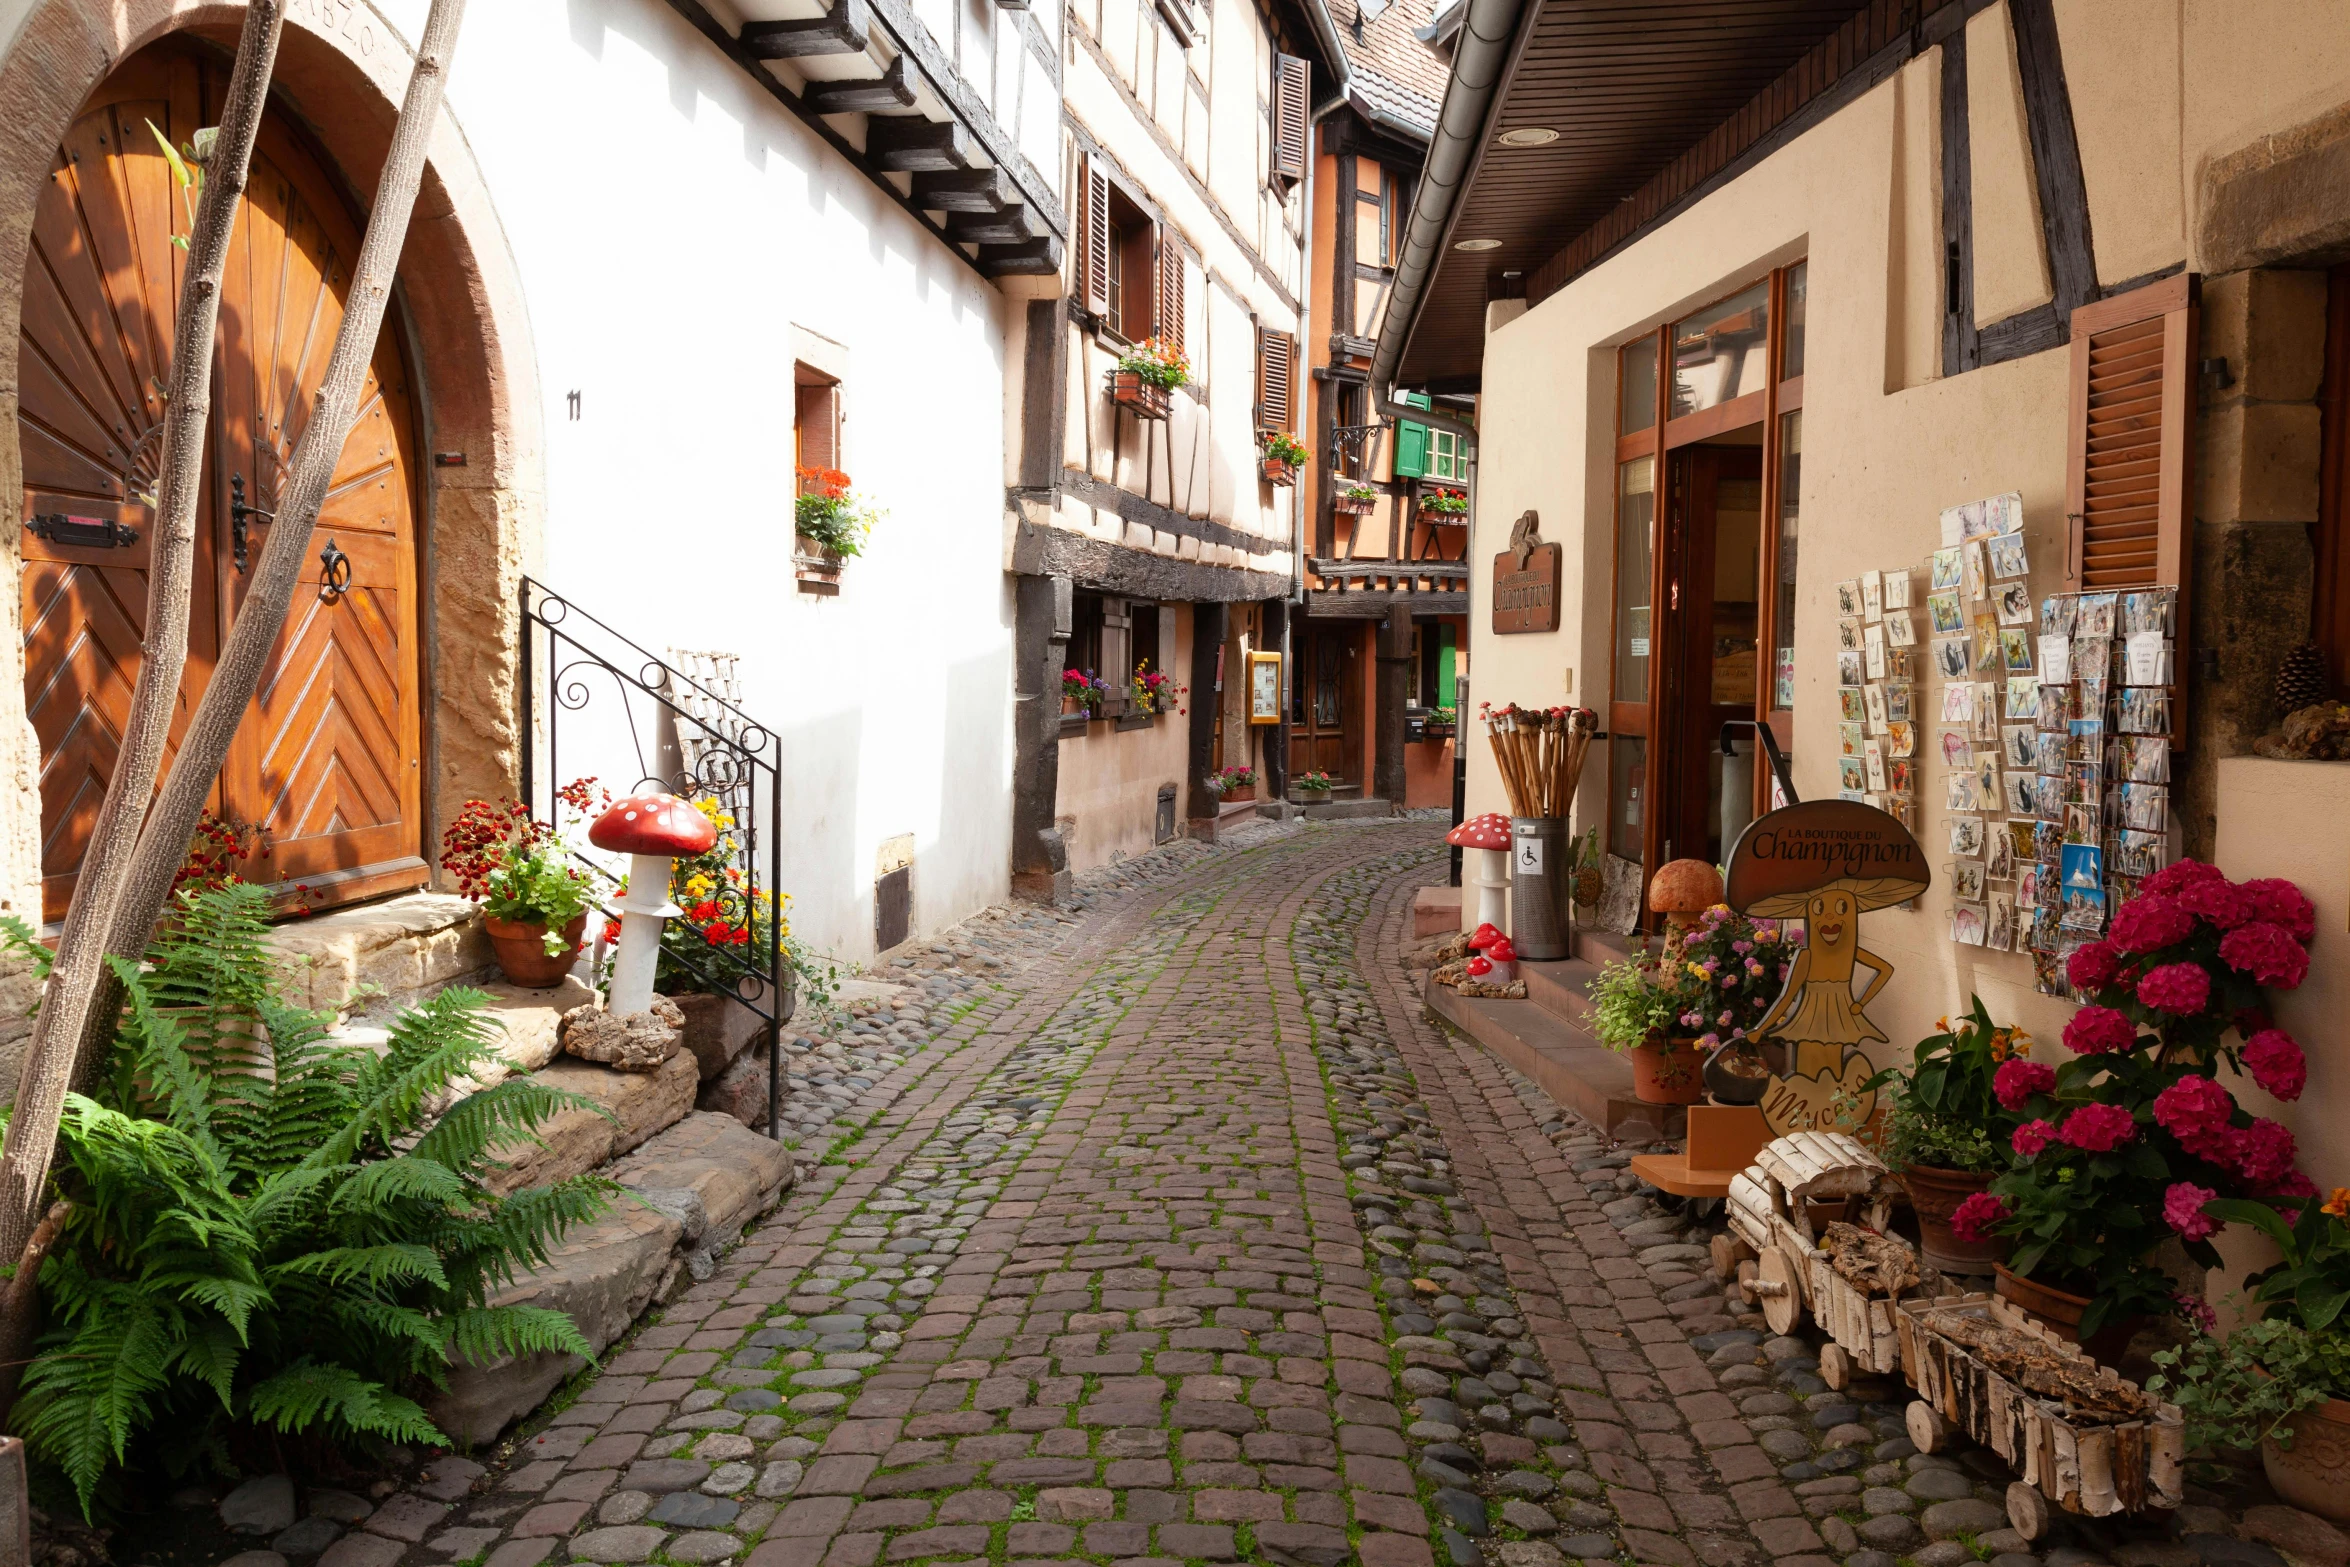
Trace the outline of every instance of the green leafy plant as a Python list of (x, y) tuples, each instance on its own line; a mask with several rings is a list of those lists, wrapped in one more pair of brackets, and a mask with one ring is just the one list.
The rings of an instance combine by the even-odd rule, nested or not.
[(1341, 491), (1341, 499), (1350, 504), (1368, 507), (1376, 503), (1379, 493), (1371, 487), (1360, 485), (1352, 485)]
[(2156, 1351), (2151, 1358), (2160, 1370), (2146, 1381), (2147, 1390), (2176, 1402), (2185, 1418), (2187, 1447), (2255, 1448), (2265, 1439), (2290, 1448), (2293, 1417), (2350, 1384), (2350, 1338), (2337, 1325), (2320, 1334), (2287, 1317), (2271, 1316), (2244, 1325), (2224, 1337), (2207, 1332), (2191, 1336), (2182, 1346)]
[(797, 470), (801, 490), (795, 499), (795, 530), (824, 550), (843, 557), (860, 556), (864, 540), (884, 514), (852, 492), (848, 475), (840, 470), (802, 467)]
[(327, 1040), (327, 1017), (283, 1004), (265, 930), (270, 901), (258, 887), (234, 885), (187, 895), (145, 967), (110, 958), (128, 994), (123, 1021), (88, 1095), (69, 1095), (54, 1168), (60, 1226), (39, 1278), (48, 1324), (25, 1376), (14, 1423), (36, 1459), (64, 1471), (86, 1516), (120, 1470), (156, 1462), (173, 1473), (295, 1436), (341, 1445), (375, 1440), (447, 1445), (414, 1396), (445, 1383), (450, 1364), (542, 1352), (592, 1355), (570, 1318), (551, 1309), (489, 1305), (491, 1293), (546, 1257), (567, 1231), (606, 1212), (613, 1186), (589, 1175), (499, 1198), (484, 1184), (492, 1147), (527, 1141), (552, 1114), (587, 1103), (521, 1075), (459, 1100), (436, 1119), (428, 1109), (495, 1053), (481, 993), (452, 988), (399, 1018), (383, 1055)]
[(1466, 518), (1470, 506), (1464, 492), (1436, 487), (1423, 494), (1420, 501), (1420, 508), (1423, 514), (1446, 518)]
[(189, 230), (189, 234), (173, 233), (168, 236), (170, 244), (184, 251), (188, 249), (195, 221), (197, 205), (203, 192), (204, 166), (209, 160), (218, 138), (218, 126), (198, 129), (190, 143), (177, 148), (151, 120), (145, 122), (166, 160), (175, 184), (180, 193)]
[(590, 905), (589, 877), (570, 863), (553, 829), (532, 819), (522, 802), (510, 799), (497, 803), (470, 799), (444, 830), (442, 861), (464, 895), (479, 900), (490, 918), (544, 926), (543, 944), (549, 956), (559, 956), (571, 948), (562, 931)]
[(1182, 387), (1190, 381), (1188, 360), (1182, 351), (1163, 338), (1154, 337), (1129, 347), (1117, 362), (1116, 371), (1136, 375), (1144, 384), (1169, 391)]
[(1941, 1031), (1918, 1042), (1908, 1071), (1890, 1068), (1875, 1075), (1869, 1085), (1883, 1091), (1889, 1104), (1888, 1153), (1899, 1165), (1971, 1171), (2005, 1171), (2010, 1159), (2008, 1139), (2018, 1118), (2000, 1103), (1994, 1084), (1999, 1069), (2007, 1060), (2022, 1059), (2033, 1041), (2020, 1030), (1994, 1024), (1980, 996), (1970, 996), (1971, 1010), (1953, 1026), (1949, 1018), (1941, 1019)]
[(1587, 988), (1594, 1005), (1591, 1019), (1601, 1044), (1614, 1051), (1625, 1052), (1645, 1042), (1652, 1032), (1670, 1029), (1676, 1014), (1671, 986), (1660, 975), (1657, 962), (1643, 957), (1609, 962)]
[(1258, 781), (1253, 768), (1243, 765), (1233, 765), (1218, 770), (1208, 775), (1207, 784), (1211, 790), (1220, 793), (1244, 787), (1251, 787)]
[(1327, 794), (1334, 789), (1334, 780), (1327, 772), (1318, 770), (1310, 771), (1298, 778), (1297, 785), (1300, 791)]
[(1309, 455), (1307, 448), (1290, 433), (1277, 430), (1260, 432), (1259, 440), (1262, 455), (1265, 459), (1285, 463), (1293, 468), (1300, 467), (1307, 462)]

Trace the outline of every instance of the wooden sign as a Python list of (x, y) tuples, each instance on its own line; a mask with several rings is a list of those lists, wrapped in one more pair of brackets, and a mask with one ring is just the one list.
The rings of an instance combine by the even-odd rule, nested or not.
[(1539, 537), (1537, 512), (1529, 509), (1520, 516), (1512, 531), (1511, 547), (1494, 557), (1492, 628), (1496, 634), (1557, 631), (1560, 624), (1560, 602), (1563, 571), (1563, 548), (1559, 544), (1543, 542)]
[[(1788, 1070), (1772, 1078), (1760, 1104), (1766, 1123), (1776, 1136), (1805, 1130), (1856, 1130), (1874, 1118), (1876, 1092), (1862, 1087), (1875, 1071), (1860, 1045), (1887, 1039), (1864, 1011), (1893, 975), (1893, 965), (1859, 945), (1860, 914), (1912, 900), (1930, 885), (1930, 867), (1911, 834), (1890, 815), (1858, 801), (1803, 802), (1767, 813), (1742, 832), (1730, 857), (1724, 901), (1751, 918), (1802, 919), (1806, 938), (1790, 969), (1783, 991), (1749, 1037), (1779, 1039), (1787, 1045)], [(1856, 997), (1852, 984), (1856, 968), (1869, 970), (1868, 984)]]

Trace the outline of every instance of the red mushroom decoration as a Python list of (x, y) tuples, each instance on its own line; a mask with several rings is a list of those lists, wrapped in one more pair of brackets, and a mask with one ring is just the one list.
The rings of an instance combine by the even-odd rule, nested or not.
[(621, 799), (602, 815), (589, 830), (589, 842), (597, 848), (632, 855), (626, 891), (621, 898), (622, 927), (607, 994), (607, 1012), (623, 1017), (650, 1009), (662, 922), (683, 912), (667, 900), (672, 857), (701, 855), (715, 845), (716, 831), (710, 820), (687, 800), (671, 794), (657, 793)]
[(1495, 983), (1505, 984), (1517, 979), (1517, 955), (1513, 944), (1505, 934), (1484, 949), (1484, 956), (1492, 966), (1492, 976)]
[(1472, 950), (1482, 951), (1495, 943), (1506, 939), (1502, 931), (1495, 925), (1489, 922), (1480, 924), (1470, 936), (1468, 944)]
[(1481, 980), (1493, 973), (1494, 966), (1482, 953), (1469, 958), (1465, 965), (1465, 973), (1469, 978)]
[(1495, 929), (1506, 918), (1507, 856), (1511, 841), (1510, 819), (1499, 813), (1488, 813), (1467, 819), (1446, 836), (1449, 845), (1483, 851), (1475, 884), (1478, 889), (1477, 917), (1482, 929)]

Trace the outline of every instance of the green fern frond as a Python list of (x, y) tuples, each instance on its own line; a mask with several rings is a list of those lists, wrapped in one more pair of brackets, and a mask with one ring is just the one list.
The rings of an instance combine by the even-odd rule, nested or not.
[(166, 1384), (172, 1341), (163, 1308), (136, 1289), (118, 1286), (106, 1289), (106, 1310), (88, 1315), (72, 1333), (45, 1335), (40, 1353), (26, 1372), (14, 1420), (29, 1449), (65, 1470), (85, 1511), (109, 1461), (120, 1463), (146, 1402)]
[(597, 1175), (581, 1175), (549, 1186), (525, 1189), (480, 1212), (453, 1216), (432, 1241), (454, 1279), (466, 1270), (478, 1269), (478, 1282), (468, 1289), (461, 1280), (459, 1289), (475, 1301), (485, 1297), (489, 1289), (511, 1282), (518, 1272), (547, 1264), (554, 1248), (570, 1230), (599, 1220), (610, 1211), (618, 1184)]
[(301, 1434), (319, 1423), (335, 1434), (360, 1435), (446, 1447), (449, 1440), (434, 1426), (420, 1406), (347, 1368), (301, 1359), (253, 1387), (247, 1397), (247, 1409), (252, 1419), (287, 1434)]
[(450, 1356), (479, 1366), (535, 1353), (567, 1353), (593, 1363), (596, 1354), (567, 1314), (544, 1308), (517, 1305), (479, 1308), (453, 1313), (442, 1319)]
[(272, 1282), (292, 1274), (318, 1277), (338, 1286), (356, 1281), (376, 1289), (388, 1284), (422, 1281), (441, 1287), (446, 1281), (441, 1264), (429, 1247), (412, 1244), (384, 1244), (364, 1247), (337, 1247), (308, 1252), (273, 1267), (268, 1274)]
[(30, 960), (34, 966), (37, 978), (46, 981), (53, 965), (55, 955), (42, 941), (37, 930), (18, 915), (0, 915), (0, 951), (11, 951)]
[(229, 1332), (221, 1323), (205, 1323), (200, 1325), (180, 1342), (172, 1356), (170, 1369), (187, 1374), (216, 1394), (224, 1414), (234, 1414), (234, 1379), (245, 1348), (241, 1334)]
[(475, 1177), (485, 1165), (489, 1148), (538, 1144), (537, 1130), (558, 1113), (574, 1109), (590, 1109), (611, 1118), (611, 1111), (584, 1096), (544, 1084), (529, 1076), (515, 1076), (457, 1102), (418, 1142), (413, 1153)]
[(383, 1058), (360, 1065), (356, 1085), (357, 1101), (350, 1121), (304, 1160), (311, 1166), (354, 1162), (363, 1152), (386, 1150), (417, 1127), (428, 1101), (469, 1072), (492, 1050), (491, 1028), (482, 1012), (488, 998), (478, 990), (458, 986), (442, 992), (402, 1016), (392, 1027), (390, 1047)]
[(400, 1202), (423, 1202), (438, 1208), (466, 1201), (473, 1189), (452, 1170), (428, 1156), (420, 1143), (417, 1149), (402, 1157), (363, 1165), (336, 1189), (328, 1204), (330, 1212), (349, 1213), (376, 1209)]

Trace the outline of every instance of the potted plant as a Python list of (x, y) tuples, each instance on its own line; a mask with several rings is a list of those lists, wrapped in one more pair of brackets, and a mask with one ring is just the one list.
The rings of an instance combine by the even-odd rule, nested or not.
[(1130, 699), (1135, 711), (1155, 716), (1172, 711), (1174, 703), (1186, 688), (1176, 686), (1165, 672), (1151, 669), (1149, 660), (1145, 659), (1136, 668), (1130, 680)]
[(1163, 339), (1154, 337), (1127, 348), (1109, 377), (1114, 402), (1146, 420), (1166, 420), (1171, 412), (1171, 392), (1189, 382), (1189, 367), (1184, 353)]
[(1098, 717), (1107, 701), (1110, 689), (1107, 681), (1086, 670), (1069, 668), (1064, 670), (1063, 685), (1063, 714), (1071, 716), (1081, 712), (1089, 718)]
[(1209, 787), (1227, 803), (1253, 801), (1256, 776), (1252, 768), (1244, 765), (1235, 765), (1218, 770), (1210, 776)]
[(1366, 514), (1373, 510), (1377, 499), (1377, 491), (1370, 487), (1358, 484), (1352, 484), (1336, 492), (1332, 502), (1334, 510), (1354, 514)]
[(1996, 1237), (1960, 1241), (1951, 1230), (1950, 1217), (1965, 1199), (1984, 1190), (2009, 1164), (2009, 1136), (2017, 1119), (2000, 1096), (2001, 1087), (2016, 1095), (2029, 1077), (2030, 1036), (1994, 1024), (1977, 995), (1954, 1029), (1947, 1018), (1941, 1020), (1941, 1032), (1919, 1042), (1908, 1071), (1888, 1070), (1877, 1074), (1870, 1085), (1884, 1091), (1888, 1105), (1888, 1155), (1908, 1192), (1920, 1225), (1922, 1254), (1931, 1265), (1950, 1271), (1980, 1273), (1989, 1268), (1999, 1254)]
[(1468, 522), (1469, 503), (1465, 492), (1437, 486), (1426, 491), (1420, 496), (1419, 511), (1422, 520), (1438, 525), (1464, 525)]
[(1443, 739), (1455, 737), (1457, 731), (1457, 708), (1449, 706), (1439, 706), (1432, 710), (1424, 732), (1429, 739)]
[(1952, 1213), (1953, 1232), (1962, 1240), (2002, 1236), (2013, 1249), (1997, 1270), (1999, 1292), (2105, 1361), (2118, 1357), (2137, 1319), (2177, 1311), (2172, 1282), (2149, 1255), (2174, 1234), (2197, 1264), (2219, 1266), (2204, 1205), (2219, 1197), (2299, 1198), (2315, 1190), (2296, 1166), (2292, 1131), (2242, 1109), (2216, 1074), (2226, 1064), (2281, 1100), (2298, 1097), (2306, 1074), (2301, 1046), (2269, 1022), (2264, 990), (2296, 987), (2307, 973), (2315, 911), (2292, 883), (2273, 879), (2234, 883), (2209, 864), (2184, 859), (2143, 880), (2136, 895), (2115, 910), (2106, 935), (2069, 955), (2066, 977), (2089, 1000), (2067, 1025), (2062, 1038), (2075, 1057), (2052, 1069), (2036, 1063), (2004, 1063), (2008, 1082), (1994, 1085), (2002, 1105), (2017, 1114), (2010, 1169)]
[(479, 901), (498, 965), (510, 983), (544, 989), (560, 984), (574, 964), (590, 900), (587, 873), (572, 866), (551, 827), (531, 819), (523, 803), (509, 798), (497, 803), (470, 799), (443, 832), (442, 864), (457, 881), (461, 894)]
[(2350, 1322), (2342, 1311), (2350, 1296), (2350, 1189), (2336, 1186), (2325, 1203), (2303, 1198), (2291, 1223), (2277, 1204), (2239, 1199), (2212, 1200), (2200, 1209), (2207, 1223), (2239, 1222), (2259, 1229), (2274, 1242), (2282, 1260), (2245, 1281), (2262, 1313), (2223, 1338), (2214, 1333), (2209, 1307), (2196, 1302), (2204, 1331), (2152, 1357), (2162, 1369), (2147, 1386), (2174, 1399), (2186, 1417), (2188, 1447), (2259, 1447), (2270, 1486), (2285, 1503), (2339, 1522), (2350, 1522)]
[(1334, 787), (1334, 781), (1326, 771), (1314, 770), (1301, 775), (1296, 781), (1296, 787), (1303, 793), (1328, 798)]
[(1711, 1056), (1733, 1076), (1752, 1079), (1758, 1099), (1764, 1062), (1749, 1035), (1784, 983), (1796, 946), (1776, 921), (1748, 919), (1716, 904), (1683, 930), (1669, 932), (1655, 951), (1606, 965), (1590, 987), (1594, 1024), (1603, 1046), (1631, 1056), (1636, 1097), (1650, 1104), (1696, 1103), (1706, 1086), (1703, 1070)]
[(1293, 484), (1296, 470), (1308, 460), (1309, 453), (1304, 445), (1288, 432), (1269, 430), (1260, 433), (1260, 475), (1265, 482), (1278, 486)]
[(803, 589), (816, 592), (837, 592), (841, 565), (846, 558), (859, 555), (866, 536), (883, 514), (852, 492), (849, 475), (833, 468), (797, 468), (800, 489), (795, 501), (796, 550), (795, 569)]

